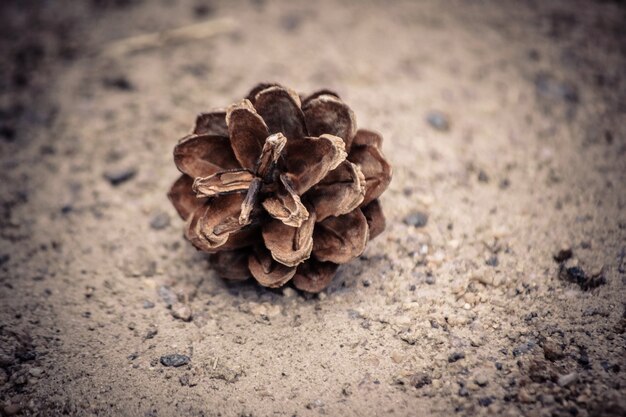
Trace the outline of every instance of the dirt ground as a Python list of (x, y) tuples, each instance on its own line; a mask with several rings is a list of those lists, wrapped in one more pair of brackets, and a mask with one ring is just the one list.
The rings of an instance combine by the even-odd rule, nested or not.
[[(624, 416), (626, 407), (626, 7), (612, 1), (296, 1), (70, 0), (66, 1), (5, 1), (0, 8), (0, 203), (0, 412), (5, 415), (194, 416), (402, 416), (433, 415)], [(197, 113), (236, 102), (258, 81), (276, 81), (306, 93), (325, 87), (337, 90), (356, 113), (359, 126), (380, 131), (385, 136), (384, 150), (394, 169), (394, 179), (382, 199), (388, 226), (359, 259), (342, 267), (330, 288), (317, 296), (305, 296), (294, 289), (268, 290), (251, 283), (226, 283), (216, 277), (206, 258), (182, 238), (182, 224), (165, 195), (178, 174), (170, 156), (174, 143), (188, 131)], [(173, 317), (171, 304), (186, 303), (194, 313), (189, 323)], [(187, 355), (188, 364), (166, 368), (160, 358), (173, 354)], [(162, 36), (135, 37), (174, 29)]]

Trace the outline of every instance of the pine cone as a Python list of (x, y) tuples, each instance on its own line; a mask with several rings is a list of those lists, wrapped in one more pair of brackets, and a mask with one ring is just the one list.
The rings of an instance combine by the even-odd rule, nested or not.
[(378, 198), (390, 183), (391, 167), (381, 153), (382, 136), (371, 131), (357, 130), (353, 111), (334, 93), (325, 89), (302, 99), (291, 90), (276, 84), (260, 84), (251, 91), (247, 98), (225, 110), (200, 114), (191, 133), (180, 140), (174, 149), (174, 163), (183, 174), (173, 185), (168, 195), (179, 214), (186, 222), (185, 237), (199, 250), (210, 253), (214, 268), (225, 279), (244, 280), (251, 275), (263, 286), (277, 288), (291, 280), (298, 289), (309, 292), (319, 292), (329, 284), (339, 266), (362, 254), (368, 241), (383, 231), (385, 222)]

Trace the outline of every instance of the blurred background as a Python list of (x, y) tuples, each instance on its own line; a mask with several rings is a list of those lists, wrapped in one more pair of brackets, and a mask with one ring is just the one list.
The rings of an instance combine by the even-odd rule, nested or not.
[[(444, 415), (623, 416), (626, 412), (625, 340), (626, 318), (626, 8), (621, 1), (286, 1), (116, 0), (54, 1), (4, 0), (0, 5), (0, 360), (0, 411), (3, 415), (276, 416), (353, 415)], [(238, 101), (258, 82), (279, 82), (305, 94), (324, 87), (337, 91), (355, 112), (358, 126), (382, 132), (385, 153), (394, 168), (394, 180), (382, 199), (388, 226), (359, 259), (343, 267), (328, 290), (313, 298), (288, 287), (274, 292), (246, 283), (224, 283), (212, 272), (206, 258), (182, 238), (182, 225), (165, 194), (178, 175), (170, 154), (176, 141), (188, 132), (197, 113)], [(177, 354), (187, 358), (184, 367), (165, 367), (162, 358)], [(192, 312), (181, 319), (180, 306)]]

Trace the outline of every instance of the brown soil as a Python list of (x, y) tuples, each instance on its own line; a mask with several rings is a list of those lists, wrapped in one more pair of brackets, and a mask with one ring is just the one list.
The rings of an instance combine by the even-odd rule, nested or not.
[[(68, 2), (7, 1), (0, 6), (0, 182), (0, 413), (33, 415), (234, 416), (518, 415), (591, 416), (626, 414), (626, 30), (624, 5), (608, 1), (469, 2), (465, 1), (330, 2), (93, 0)], [(389, 226), (356, 261), (343, 267), (328, 291), (307, 298), (291, 288), (270, 292), (251, 283), (229, 284), (217, 278), (204, 257), (181, 237), (182, 224), (164, 195), (177, 174), (170, 154), (176, 140), (187, 132), (196, 113), (234, 102), (258, 81), (278, 81), (306, 93), (325, 86), (337, 90), (354, 109), (360, 126), (383, 132), (385, 152), (394, 167), (394, 179), (382, 200)], [(193, 315), (189, 322), (174, 318), (168, 303), (188, 303)], [(159, 358), (171, 354), (187, 355), (191, 360), (182, 367), (164, 367)], [(133, 36), (177, 28), (174, 36), (132, 40)], [(131, 177), (114, 186), (105, 176)]]

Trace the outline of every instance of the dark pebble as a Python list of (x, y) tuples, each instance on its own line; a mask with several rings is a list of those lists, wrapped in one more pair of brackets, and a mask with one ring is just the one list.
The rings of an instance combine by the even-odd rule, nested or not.
[(163, 366), (170, 367), (179, 367), (187, 364), (190, 362), (190, 358), (188, 356), (179, 354), (172, 354), (166, 355), (160, 357), (160, 362)]
[(190, 378), (189, 374), (183, 374), (179, 379), (181, 386), (189, 386), (190, 384)]
[(601, 363), (600, 363), (603, 369), (608, 372), (610, 371), (615, 373), (619, 373), (621, 369), (620, 365), (618, 364), (612, 364), (607, 361), (601, 361)]
[(208, 16), (214, 13), (215, 9), (213, 8), (215, 7), (210, 4), (198, 4), (193, 7), (193, 12), (195, 16), (199, 18), (203, 18)]
[(168, 286), (161, 286), (158, 290), (158, 294), (160, 298), (164, 301), (167, 307), (169, 308), (178, 301), (178, 298), (175, 292)]
[(478, 175), (478, 181), (484, 183), (485, 183), (489, 182), (489, 178), (485, 171), (481, 170), (480, 171)]
[(546, 341), (543, 345), (544, 357), (551, 361), (561, 360), (564, 356), (564, 351), (560, 344), (550, 341)]
[(606, 284), (606, 279), (602, 271), (599, 275), (588, 276), (583, 269), (577, 266), (571, 267), (565, 267), (562, 263), (559, 270), (559, 277), (564, 280), (573, 283), (578, 284), (583, 291), (587, 291), (600, 286)]
[(462, 352), (454, 352), (448, 356), (448, 361), (449, 363), (453, 363), (465, 358), (465, 354)]
[(403, 220), (405, 224), (410, 225), (417, 228), (423, 227), (427, 224), (428, 220), (428, 216), (426, 213), (420, 212), (416, 212), (406, 216)]
[(415, 374), (410, 377), (410, 384), (416, 388), (421, 388), (432, 383), (432, 379), (431, 378), (428, 374), (420, 372)]
[(124, 76), (119, 76), (117, 77), (108, 77), (103, 79), (103, 85), (108, 88), (113, 89), (124, 91), (132, 91), (134, 88), (133, 84)]
[(426, 119), (429, 125), (436, 130), (444, 132), (450, 130), (450, 124), (448, 116), (444, 113), (440, 111), (434, 110), (427, 113)]
[(148, 329), (145, 336), (145, 339), (151, 339), (155, 337), (158, 333), (158, 329), (154, 326), (152, 326), (148, 328)]
[(497, 370), (502, 370), (503, 368), (503, 367), (502, 363), (498, 362), (497, 363), (496, 361), (495, 366)]
[(536, 344), (532, 341), (528, 341), (528, 342), (522, 344), (513, 349), (512, 354), (516, 357), (529, 352), (529, 350), (530, 352), (535, 345)]
[(134, 167), (127, 167), (123, 168), (111, 168), (106, 170), (103, 175), (113, 186), (117, 186), (133, 178), (137, 173), (137, 169)]
[(469, 396), (469, 392), (465, 386), (461, 386), (458, 392), (458, 395), (462, 397), (466, 397)]
[(486, 265), (494, 267), (498, 266), (499, 263), (498, 258), (496, 255), (493, 255), (486, 260)]
[(480, 406), (487, 407), (494, 401), (489, 397), (483, 397), (478, 400)]
[(167, 213), (163, 212), (159, 212), (155, 214), (151, 217), (150, 223), (150, 227), (153, 229), (157, 230), (161, 230), (169, 226), (170, 224), (170, 217)]
[(573, 104), (579, 102), (579, 96), (577, 88), (574, 84), (564, 81), (560, 81), (550, 74), (543, 72), (540, 73), (535, 76), (535, 87), (538, 94), (543, 97), (553, 99), (562, 100)]
[(559, 250), (555, 255), (554, 253), (553, 258), (557, 263), (561, 263), (564, 262), (569, 259), (573, 256), (573, 251), (569, 248), (565, 249), (563, 249)]
[(22, 362), (31, 361), (37, 358), (37, 352), (34, 350), (20, 349), (15, 352), (15, 357), (21, 361)]

